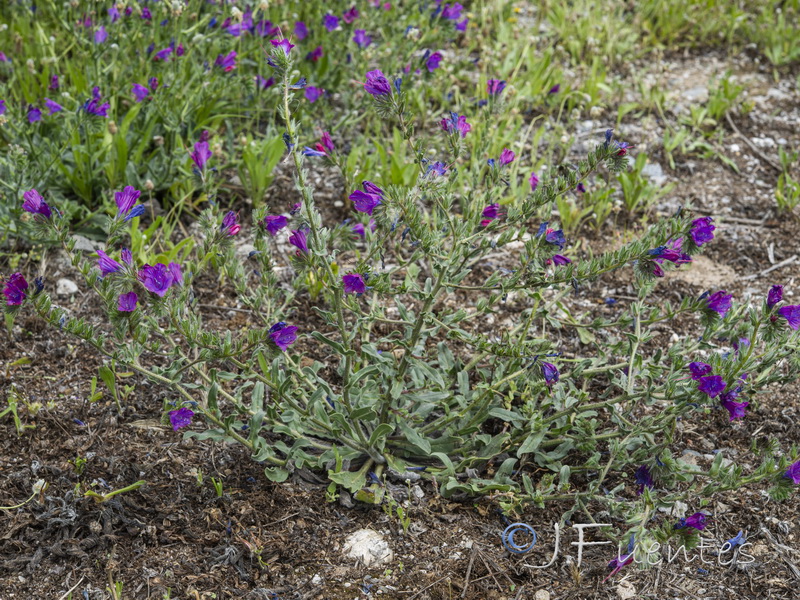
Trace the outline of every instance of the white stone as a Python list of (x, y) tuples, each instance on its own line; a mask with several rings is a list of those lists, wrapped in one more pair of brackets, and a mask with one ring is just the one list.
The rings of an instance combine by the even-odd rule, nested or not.
[(351, 534), (346, 541), (343, 550), (346, 556), (361, 562), (367, 567), (374, 566), (378, 566), (390, 562), (393, 558), (393, 553), (388, 543), (381, 534), (373, 530), (367, 529), (360, 529)]
[(536, 592), (534, 596), (534, 600), (550, 600), (550, 594), (547, 590), (541, 589)]
[(623, 580), (618, 584), (616, 592), (617, 592), (617, 597), (621, 600), (627, 600), (636, 597), (636, 590), (632, 583), (626, 580)]
[(657, 163), (647, 163), (642, 170), (642, 174), (649, 178), (655, 185), (660, 186), (664, 185), (666, 183), (667, 179), (661, 166)]
[(311, 581), (312, 585), (318, 585), (322, 584), (323, 580), (323, 579), (320, 574), (316, 574), (312, 577)]
[(85, 237), (77, 234), (72, 236), (72, 238), (75, 242), (74, 250), (84, 252), (91, 252), (95, 251), (95, 247), (92, 242)]
[(251, 244), (243, 244), (236, 248), (236, 254), (238, 258), (244, 258), (248, 257), (250, 253), (256, 250), (255, 246)]
[(78, 287), (76, 283), (71, 280), (64, 278), (57, 280), (56, 289), (56, 294), (59, 296), (69, 296), (73, 295), (78, 292)]

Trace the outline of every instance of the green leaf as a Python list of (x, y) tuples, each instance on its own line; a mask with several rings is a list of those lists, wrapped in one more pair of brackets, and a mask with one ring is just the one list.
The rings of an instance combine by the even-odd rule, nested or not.
[(394, 427), (386, 423), (382, 423), (375, 429), (369, 439), (369, 446), (383, 452), (386, 441), (386, 437), (394, 432)]
[(99, 376), (110, 390), (115, 401), (118, 401), (118, 397), (117, 393), (115, 377), (114, 373), (108, 366), (104, 365), (99, 368)]
[(430, 455), (431, 449), (431, 443), (420, 435), (415, 429), (410, 426), (403, 420), (398, 420), (398, 426), (409, 442), (423, 453), (425, 456)]
[(265, 475), (269, 480), (273, 482), (280, 483), (286, 481), (289, 476), (289, 472), (287, 470), (280, 467), (266, 467), (264, 470)]
[(330, 480), (340, 485), (353, 494), (364, 487), (366, 483), (366, 474), (360, 471), (352, 472), (347, 471), (335, 472), (328, 470), (328, 476)]
[(334, 341), (318, 331), (314, 331), (311, 335), (313, 338), (329, 346), (335, 350), (339, 355), (344, 356), (348, 354), (344, 347), (341, 343)]
[(377, 419), (378, 415), (372, 407), (363, 407), (353, 411), (350, 415), (351, 421), (372, 421)]

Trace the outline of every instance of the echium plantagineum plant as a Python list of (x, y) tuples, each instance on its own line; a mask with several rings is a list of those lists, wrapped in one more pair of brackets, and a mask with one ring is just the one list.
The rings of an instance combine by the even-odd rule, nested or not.
[[(369, 179), (351, 191), (352, 221), (336, 226), (324, 223), (304, 166), (306, 159), (343, 164), (328, 134), (314, 148), (301, 144), (292, 109), (297, 101), (291, 77), (295, 51), (289, 41), (274, 40), (267, 60), (281, 92), (279, 110), (301, 200), (286, 214), (260, 210), (254, 214), (255, 250), (246, 259), (238, 258), (232, 243), (240, 231), (239, 214), (210, 208), (201, 216), (202, 237), (185, 263), (138, 264), (126, 248), (127, 223), (138, 210), (136, 190), (125, 188), (115, 196), (119, 213), (109, 221), (107, 250), (88, 261), (75, 254), (66, 219), (36, 190), (25, 192), (23, 207), (39, 234), (58, 238), (104, 306), (111, 328), (100, 327), (53, 304), (42, 280), (30, 285), (20, 273), (9, 276), (3, 289), (10, 314), (29, 309), (97, 349), (116, 368), (130, 369), (171, 391), (170, 422), (186, 436), (240, 443), (273, 481), (281, 481), (302, 467), (326, 472), (333, 498), (340, 486), (360, 498), (380, 503), (383, 476), (404, 478), (410, 470), (435, 483), (443, 496), (489, 494), (508, 511), (553, 500), (574, 501), (568, 515), (594, 501), (636, 528), (637, 539), (691, 534), (701, 517), (649, 533), (650, 518), (681, 497), (697, 505), (716, 492), (762, 481), (771, 482), (771, 496), (782, 499), (800, 479), (797, 449), (753, 448), (763, 456), (760, 466), (746, 473), (738, 464), (723, 465), (721, 452), (708, 471), (676, 459), (672, 446), (679, 419), (707, 428), (715, 413), (744, 420), (759, 391), (798, 372), (799, 308), (783, 301), (782, 287), (774, 287), (759, 307), (738, 303), (724, 289), (685, 299), (678, 306), (650, 298), (657, 284), (713, 240), (716, 226), (710, 217), (695, 218), (683, 212), (654, 224), (635, 241), (590, 259), (570, 255), (569, 243), (557, 224), (545, 222), (556, 200), (598, 170), (623, 171), (631, 148), (608, 131), (578, 167), (554, 178), (531, 174), (523, 200), (508, 203), (504, 193), (509, 179), (524, 158), (507, 149), (488, 163), (469, 162), (464, 141), (481, 122), (481, 116), (449, 112), (429, 137), (417, 138), (402, 79), (371, 69), (362, 86), (382, 116), (396, 125), (409, 146), (419, 174), (412, 186), (387, 185)], [(615, 319), (582, 319), (565, 311), (563, 299), (611, 270), (629, 278), (638, 299)], [(193, 293), (194, 282), (211, 271), (223, 273), (254, 320), (245, 331), (219, 331), (209, 327)], [(275, 237), (291, 244), (296, 281), (291, 291), (279, 284), (274, 261)], [(652, 345), (655, 325), (681, 317), (696, 329), (670, 346)], [(569, 328), (595, 333), (595, 341), (579, 347), (563, 348), (558, 333)], [(524, 307), (517, 322), (501, 327), (493, 317), (511, 296)], [(212, 178), (206, 144), (199, 140), (191, 153), (197, 177)], [(298, 309), (298, 300), (313, 286), (322, 293), (311, 316)], [(502, 103), (502, 87), (492, 79), (485, 94)], [(451, 153), (431, 162), (429, 149), (446, 148)]]

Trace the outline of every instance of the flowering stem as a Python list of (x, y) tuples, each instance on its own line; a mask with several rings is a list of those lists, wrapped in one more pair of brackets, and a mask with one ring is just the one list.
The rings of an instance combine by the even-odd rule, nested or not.
[[(297, 148), (295, 137), (295, 129), (291, 117), (289, 98), (289, 68), (283, 71), (283, 115), (289, 137), (294, 143), (290, 151), (296, 169), (299, 187), (303, 198), (305, 212), (310, 228), (315, 248), (321, 248), (321, 243), (317, 223), (312, 213), (313, 202)], [(343, 369), (342, 396), (342, 402), (349, 415), (354, 411), (350, 399), (350, 383), (353, 355), (350, 336), (348, 333), (343, 313), (342, 300), (335, 284), (336, 278), (326, 252), (324, 256), (320, 257), (315, 255), (314, 258), (322, 261), (328, 277), (329, 284), (333, 291), (333, 300), (337, 323), (345, 353), (345, 364)], [(353, 421), (353, 427), (363, 447), (367, 449), (370, 445), (359, 421)]]

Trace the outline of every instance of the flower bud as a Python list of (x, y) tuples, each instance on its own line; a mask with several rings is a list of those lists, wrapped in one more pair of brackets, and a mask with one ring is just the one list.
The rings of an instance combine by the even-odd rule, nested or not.
[(144, 185), (145, 190), (150, 191), (151, 191), (155, 188), (153, 181), (149, 179), (147, 179)]
[(151, 139), (155, 145), (160, 147), (164, 145), (164, 140), (163, 136), (158, 135), (160, 136), (155, 136)]
[(117, 133), (118, 129), (116, 123), (113, 121), (109, 121), (108, 126), (108, 131), (113, 135)]

